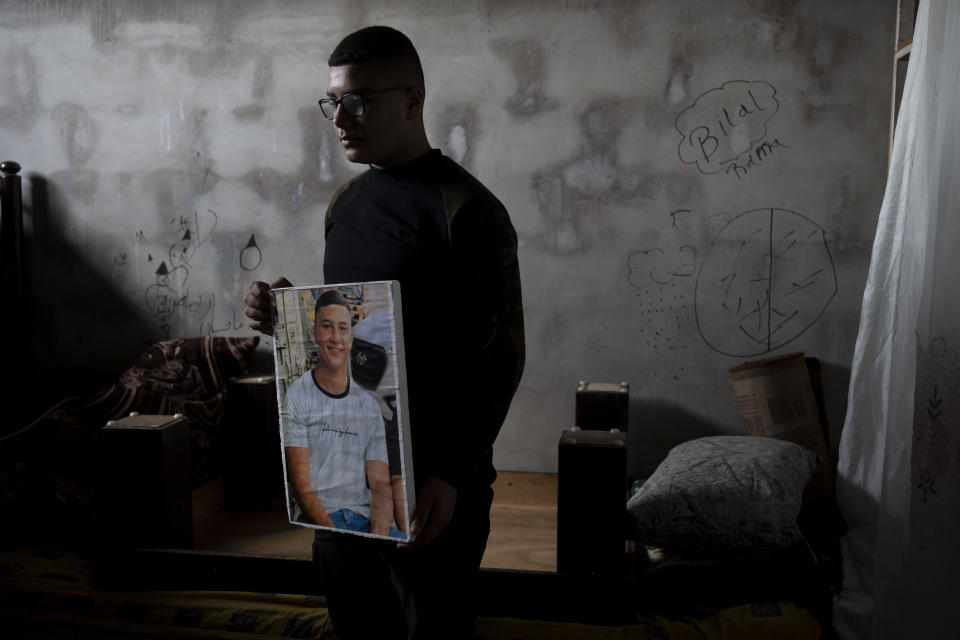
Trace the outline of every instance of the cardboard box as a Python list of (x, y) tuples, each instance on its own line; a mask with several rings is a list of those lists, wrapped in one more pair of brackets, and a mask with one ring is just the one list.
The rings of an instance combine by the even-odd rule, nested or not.
[(738, 408), (742, 416), (749, 435), (773, 437), (800, 444), (816, 453), (822, 458), (805, 491), (805, 501), (834, 500), (835, 467), (827, 446), (821, 417), (805, 356), (801, 353), (792, 353), (777, 357), (745, 363), (730, 369)]

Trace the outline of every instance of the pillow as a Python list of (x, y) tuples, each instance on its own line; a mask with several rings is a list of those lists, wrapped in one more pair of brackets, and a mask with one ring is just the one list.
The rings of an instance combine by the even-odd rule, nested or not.
[(636, 520), (638, 542), (673, 550), (708, 552), (771, 548), (791, 545), (799, 540), (800, 533), (796, 523), (801, 506), (803, 490), (815, 470), (818, 460), (817, 454), (797, 444), (773, 438), (752, 436), (713, 436), (693, 440), (674, 447), (652, 475), (629, 500), (627, 507)]

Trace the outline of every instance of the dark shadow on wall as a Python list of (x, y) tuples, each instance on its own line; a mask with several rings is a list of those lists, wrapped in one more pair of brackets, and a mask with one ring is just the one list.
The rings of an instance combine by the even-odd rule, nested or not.
[(822, 392), (822, 400), (825, 416), (821, 416), (821, 420), (825, 420), (824, 430), (827, 438), (828, 450), (836, 463), (839, 444), (845, 419), (851, 374), (851, 367), (840, 364), (820, 361)]
[(664, 458), (669, 450), (678, 444), (693, 439), (726, 433), (720, 424), (711, 422), (689, 412), (681, 406), (666, 401), (631, 398), (628, 441), (628, 473), (631, 478), (638, 479), (649, 477)]
[(88, 262), (74, 242), (65, 233), (65, 226), (70, 216), (69, 204), (60, 189), (42, 174), (29, 174), (29, 206), (25, 201), (24, 274), (25, 301), (24, 338), (26, 345), (25, 373), (36, 382), (25, 400), (37, 414), (64, 397), (85, 395), (108, 384), (133, 363), (155, 332), (137, 312), (133, 301), (120, 291)]

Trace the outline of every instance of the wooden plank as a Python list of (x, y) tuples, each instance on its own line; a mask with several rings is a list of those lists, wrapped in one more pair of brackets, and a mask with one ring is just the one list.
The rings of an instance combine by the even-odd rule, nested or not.
[(481, 568), (552, 572), (556, 570), (557, 474), (514, 472), (500, 472), (493, 486), (494, 499), (490, 514), (491, 530)]
[(542, 507), (556, 507), (557, 475), (553, 474), (501, 471), (493, 485), (494, 495), (494, 505), (524, 505)]
[(502, 505), (495, 503), (491, 510), (491, 531), (486, 550), (481, 564), (482, 568), (495, 568), (552, 572), (556, 570), (557, 551), (556, 536), (557, 513), (555, 507), (545, 507)]

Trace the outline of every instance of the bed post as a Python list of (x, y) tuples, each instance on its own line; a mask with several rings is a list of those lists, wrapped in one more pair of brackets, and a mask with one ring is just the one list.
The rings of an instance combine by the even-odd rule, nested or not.
[[(5, 300), (3, 318), (0, 322), (0, 330), (7, 340), (3, 351), (5, 361), (14, 369), (22, 369), (24, 356), (27, 352), (22, 336), (23, 329), (22, 215), (20, 165), (12, 161), (0, 162), (0, 282)], [(0, 430), (0, 436), (5, 431), (13, 431), (20, 426), (20, 419), (26, 409), (21, 402), (13, 402), (13, 415), (6, 416), (4, 429)], [(19, 397), (25, 389), (21, 376), (15, 376), (15, 385), (5, 397), (14, 398)]]
[[(21, 178), (18, 174), (21, 167), (17, 162), (5, 161), (0, 164), (0, 211), (2, 211), (2, 223), (0, 223), (0, 264), (2, 264), (2, 283), (4, 290), (13, 293), (15, 297), (14, 314), (5, 314), (4, 324), (11, 323), (20, 318), (22, 307), (22, 223)], [(13, 329), (14, 327), (4, 326), (4, 329)]]

